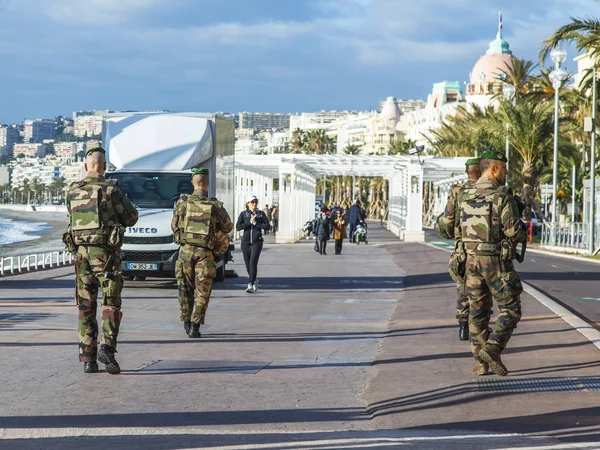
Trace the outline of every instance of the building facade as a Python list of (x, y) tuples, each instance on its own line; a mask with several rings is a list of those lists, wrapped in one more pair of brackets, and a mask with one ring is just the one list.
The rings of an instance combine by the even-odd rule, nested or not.
[(36, 119), (34, 120), (25, 120), (24, 125), (23, 138), (25, 143), (41, 143), (46, 140), (55, 138), (55, 124), (53, 120), (47, 119)]
[(476, 105), (483, 109), (490, 105), (497, 106), (498, 102), (498, 95), (502, 95), (502, 89), (508, 79), (508, 73), (512, 70), (514, 62), (514, 57), (508, 42), (504, 40), (502, 33), (503, 26), (500, 20), (496, 39), (490, 42), (487, 52), (479, 58), (469, 76), (470, 80), (466, 87), (466, 100), (472, 110), (471, 105)]
[(290, 114), (268, 113), (246, 112), (239, 113), (239, 128), (264, 130), (271, 129), (290, 129)]
[(18, 127), (14, 125), (8, 126), (0, 125), (0, 157), (5, 157), (12, 154), (14, 144), (18, 143), (20, 139), (20, 133)]
[(96, 111), (81, 111), (73, 113), (73, 134), (78, 137), (85, 137), (100, 136), (102, 133), (102, 126), (104, 118), (111, 112), (107, 110), (98, 110)]
[(22, 144), (14, 144), (13, 149), (13, 156), (16, 158), (22, 156), (26, 158), (41, 158), (45, 156), (47, 148), (45, 144), (24, 143)]
[(406, 139), (415, 141), (417, 145), (427, 145), (434, 131), (440, 128), (445, 120), (452, 116), (456, 116), (459, 107), (468, 108), (464, 97), (459, 81), (443, 81), (433, 85), (432, 93), (428, 97), (425, 108), (409, 112), (402, 116), (400, 122), (400, 128), (406, 135)]
[(321, 111), (317, 112), (307, 112), (296, 115), (292, 115), (290, 118), (290, 130), (300, 129), (304, 131), (308, 131), (324, 129), (325, 130), (331, 127), (332, 125), (341, 121), (346, 117), (353, 114), (359, 114), (355, 111), (351, 112), (347, 111)]

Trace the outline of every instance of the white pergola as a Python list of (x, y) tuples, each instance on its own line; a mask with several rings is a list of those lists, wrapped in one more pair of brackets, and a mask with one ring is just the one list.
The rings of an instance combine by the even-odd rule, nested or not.
[(263, 205), (273, 203), (273, 179), (279, 179), (279, 230), (276, 236), (276, 242), (283, 243), (296, 242), (300, 237), (303, 224), (314, 217), (315, 196), (317, 180), (329, 176), (383, 177), (389, 181), (389, 204), (388, 229), (405, 241), (424, 241), (422, 218), (423, 196), (423, 182), (433, 182), (436, 187), (435, 192), (436, 211), (450, 188), (449, 180), (463, 180), (464, 176), (466, 158), (443, 158), (408, 156), (374, 155), (314, 155), (274, 154), (272, 155), (236, 156), (236, 212), (243, 210), (247, 194), (252, 193), (258, 196)]

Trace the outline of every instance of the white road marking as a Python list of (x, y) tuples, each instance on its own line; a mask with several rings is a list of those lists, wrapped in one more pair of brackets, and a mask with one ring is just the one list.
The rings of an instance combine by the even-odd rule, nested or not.
[(600, 332), (583, 320), (575, 315), (565, 308), (536, 289), (532, 286), (526, 283), (522, 283), (525, 292), (526, 292), (552, 311), (585, 337), (599, 349), (600, 349)]

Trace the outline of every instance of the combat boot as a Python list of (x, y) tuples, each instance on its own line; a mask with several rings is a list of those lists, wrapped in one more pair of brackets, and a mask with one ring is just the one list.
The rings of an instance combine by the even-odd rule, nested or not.
[(475, 366), (472, 373), (476, 376), (480, 376), (487, 375), (489, 372), (489, 368), (488, 364), (480, 361), (475, 360)]
[(184, 322), (184, 329), (188, 337), (191, 331), (191, 322), (187, 321), (189, 322)]
[(198, 323), (192, 323), (191, 325), (192, 327), (190, 332), (189, 335), (190, 338), (199, 338), (201, 337), (200, 328), (200, 324)]
[(468, 322), (466, 321), (460, 321), (459, 324), (459, 340), (464, 341), (470, 340), (469, 339), (469, 335)]
[(94, 373), (98, 372), (98, 366), (97, 362), (93, 361), (91, 362), (85, 362), (84, 365), (84, 373)]
[(110, 374), (120, 374), (121, 370), (119, 365), (115, 358), (114, 353), (117, 351), (111, 347), (107, 345), (103, 344), (100, 349), (98, 353), (98, 360), (105, 365), (105, 370)]
[(503, 363), (500, 356), (501, 348), (497, 345), (493, 344), (488, 346), (487, 346), (479, 352), (479, 356), (483, 362), (487, 363), (492, 371), (496, 374), (500, 376), (508, 376), (508, 371), (506, 367)]

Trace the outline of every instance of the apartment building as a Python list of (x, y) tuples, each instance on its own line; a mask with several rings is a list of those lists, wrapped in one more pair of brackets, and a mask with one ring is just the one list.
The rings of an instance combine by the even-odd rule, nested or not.
[(36, 119), (34, 120), (24, 120), (24, 126), (23, 137), (25, 143), (41, 143), (45, 140), (55, 138), (55, 124), (53, 120), (47, 119)]
[(100, 110), (98, 111), (82, 111), (73, 113), (73, 134), (78, 137), (85, 137), (98, 136), (102, 134), (102, 126), (104, 118), (108, 115), (109, 111), (105, 110)]
[(290, 114), (268, 113), (246, 112), (239, 113), (239, 128), (264, 130), (269, 129), (288, 129), (290, 126)]
[(12, 154), (13, 145), (19, 141), (20, 137), (19, 128), (15, 125), (8, 126), (0, 125), (0, 157), (6, 156)]
[(21, 155), (27, 158), (34, 158), (38, 157), (41, 158), (45, 156), (47, 148), (45, 144), (27, 143), (20, 144), (14, 144), (13, 149), (13, 156), (18, 157)]

